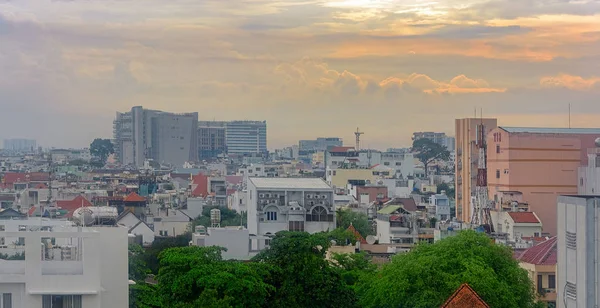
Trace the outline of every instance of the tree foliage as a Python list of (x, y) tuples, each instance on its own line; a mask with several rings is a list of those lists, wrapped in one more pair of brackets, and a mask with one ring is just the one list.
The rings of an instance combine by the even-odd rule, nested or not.
[(274, 287), (265, 282), (269, 280), (270, 268), (267, 264), (253, 263), (231, 262), (222, 261), (221, 256), (222, 247), (199, 247), (192, 246), (167, 249), (160, 254), (160, 269), (158, 277), (158, 291), (161, 297), (162, 307), (186, 308), (191, 307), (263, 307), (267, 302), (269, 295), (275, 291)]
[(513, 259), (511, 250), (507, 247), (494, 244), (486, 235), (472, 231), (462, 231), (459, 235), (445, 239), (434, 244), (419, 245), (411, 252), (394, 257), (391, 263), (386, 265), (375, 274), (361, 282), (359, 293), (362, 307), (405, 307), (416, 308), (439, 307), (463, 283), (467, 283), (492, 307), (538, 307), (532, 282), (528, 278), (527, 272), (519, 267), (518, 263)]
[(281, 231), (272, 239), (270, 247), (257, 255), (253, 260), (271, 265), (277, 271), (271, 277), (271, 283), (278, 289), (269, 302), (269, 307), (355, 307), (357, 302), (355, 294), (342, 278), (340, 272), (325, 259), (326, 250), (330, 247), (329, 237), (321, 235), (310, 235), (309, 233)]
[(129, 245), (128, 255), (128, 259), (129, 279), (137, 282), (139, 281), (143, 281), (147, 276), (150, 272), (149, 268), (147, 266), (146, 262), (143, 257), (144, 253), (145, 253), (144, 249), (140, 246), (135, 244)]
[(98, 138), (94, 139), (90, 146), (90, 154), (95, 158), (101, 163), (104, 164), (110, 155), (114, 153), (114, 148), (112, 143), (110, 139), (104, 139)]
[(148, 268), (150, 272), (154, 274), (158, 274), (159, 268), (159, 256), (161, 252), (169, 248), (182, 247), (188, 246), (191, 239), (191, 233), (187, 233), (174, 237), (160, 238), (156, 238), (152, 244), (145, 252), (142, 256), (144, 262)]
[(412, 150), (417, 153), (415, 156), (424, 166), (426, 174), (428, 173), (428, 168), (429, 164), (436, 160), (440, 160), (447, 161), (450, 157), (450, 153), (445, 146), (438, 144), (431, 140), (426, 138), (421, 138), (413, 140)]
[(375, 233), (369, 220), (366, 214), (343, 209), (336, 210), (336, 224), (338, 228), (346, 229), (352, 224), (357, 231), (364, 237), (366, 237), (369, 235), (374, 235)]
[(203, 208), (202, 214), (193, 221), (192, 226), (193, 227), (200, 225), (207, 227), (207, 228), (211, 226), (210, 213), (211, 209), (219, 209), (221, 212), (221, 227), (246, 225), (247, 219), (242, 215), (233, 210), (226, 207), (212, 206), (207, 206)]

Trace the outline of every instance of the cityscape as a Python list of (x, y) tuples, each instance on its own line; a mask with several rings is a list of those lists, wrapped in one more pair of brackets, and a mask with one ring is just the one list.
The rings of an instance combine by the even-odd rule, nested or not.
[(0, 1), (0, 164), (0, 308), (260, 308), (439, 308), (584, 308), (600, 306), (600, 73), (600, 3), (596, 1), (417, 0), (213, 1), (24, 1)]

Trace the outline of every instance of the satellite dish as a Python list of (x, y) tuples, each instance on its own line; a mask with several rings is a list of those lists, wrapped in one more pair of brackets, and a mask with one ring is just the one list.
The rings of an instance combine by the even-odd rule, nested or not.
[(377, 241), (377, 238), (375, 237), (376, 236), (371, 235), (367, 236), (366, 240), (368, 244), (372, 245), (373, 244)]

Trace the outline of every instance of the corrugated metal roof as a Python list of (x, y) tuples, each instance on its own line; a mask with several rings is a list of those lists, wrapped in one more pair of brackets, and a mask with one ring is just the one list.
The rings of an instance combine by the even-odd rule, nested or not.
[(249, 178), (250, 181), (255, 185), (257, 189), (321, 189), (328, 190), (332, 189), (329, 185), (320, 178)]
[(501, 126), (500, 128), (510, 133), (527, 133), (550, 134), (600, 134), (600, 128), (551, 128), (519, 127), (509, 127)]
[(384, 208), (378, 211), (379, 214), (391, 214), (401, 208), (403, 206), (397, 205), (389, 205)]

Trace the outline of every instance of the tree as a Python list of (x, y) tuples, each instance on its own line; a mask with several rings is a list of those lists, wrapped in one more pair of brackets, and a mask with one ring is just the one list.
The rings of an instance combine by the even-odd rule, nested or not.
[(426, 175), (428, 174), (428, 170), (429, 164), (437, 160), (448, 160), (450, 156), (450, 153), (445, 146), (438, 144), (431, 140), (426, 138), (421, 138), (414, 140), (412, 150), (418, 153), (414, 156), (423, 163), (425, 170)]
[(129, 279), (137, 282), (139, 281), (143, 281), (147, 276), (150, 272), (149, 268), (147, 267), (146, 262), (143, 257), (144, 251), (142, 247), (133, 243), (132, 245), (129, 245), (129, 250), (128, 261)]
[(338, 228), (346, 229), (352, 224), (357, 231), (364, 237), (375, 234), (371, 224), (368, 219), (367, 215), (363, 213), (360, 213), (349, 210), (340, 209), (336, 211), (336, 224)]
[(394, 257), (391, 263), (384, 266), (373, 275), (361, 280), (358, 292), (363, 307), (409, 307), (413, 308), (438, 307), (463, 283), (467, 283), (492, 307), (540, 307), (535, 295), (534, 287), (527, 274), (512, 257), (512, 250), (505, 246), (497, 245), (484, 234), (469, 230), (460, 232), (457, 236), (444, 239), (434, 244), (420, 244), (411, 252)]
[(442, 183), (438, 185), (437, 186), (437, 194), (441, 194), (443, 190), (448, 196), (448, 192), (450, 191), (450, 188), (448, 184), (446, 183)]
[(374, 273), (377, 268), (377, 266), (372, 263), (369, 256), (364, 252), (352, 254), (336, 253), (332, 253), (332, 264), (339, 269), (342, 277), (348, 286), (354, 286), (362, 279)]
[(273, 271), (268, 264), (222, 261), (221, 256), (222, 247), (201, 247), (191, 246), (167, 249), (160, 254), (160, 266), (157, 291), (161, 300), (162, 307), (182, 308), (187, 307), (264, 307), (270, 294), (275, 292), (275, 288), (266, 282), (271, 280), (270, 276)]
[(277, 233), (271, 242), (270, 248), (264, 250), (255, 257), (253, 261), (269, 264), (275, 269), (275, 273), (271, 275), (270, 283), (277, 288), (277, 292), (269, 299), (269, 307), (356, 307), (357, 301), (354, 291), (344, 281), (339, 270), (329, 264), (325, 257), (326, 251), (330, 245), (329, 237), (320, 235), (313, 235), (303, 232), (295, 232), (283, 231)]
[(112, 143), (110, 139), (104, 139), (98, 138), (94, 139), (90, 146), (90, 154), (100, 163), (105, 164), (109, 156), (114, 153), (114, 148)]
[(246, 225), (247, 220), (244, 214), (241, 215), (235, 211), (230, 209), (226, 207), (211, 206), (204, 207), (201, 215), (195, 219), (192, 223), (192, 228), (196, 226), (201, 225), (207, 227), (211, 227), (210, 212), (213, 209), (219, 209), (221, 212), (221, 223), (220, 223), (222, 227), (231, 226), (235, 226)]

